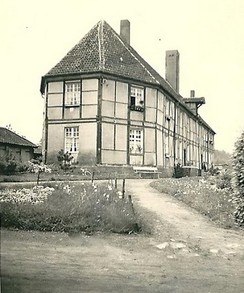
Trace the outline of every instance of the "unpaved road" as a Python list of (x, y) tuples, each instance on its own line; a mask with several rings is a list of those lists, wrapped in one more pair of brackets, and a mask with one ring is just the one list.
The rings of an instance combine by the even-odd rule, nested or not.
[(216, 253), (225, 255), (238, 254), (244, 256), (244, 231), (238, 231), (222, 229), (215, 226), (205, 217), (201, 215), (196, 211), (185, 204), (170, 196), (160, 193), (156, 190), (150, 187), (150, 180), (142, 180), (138, 181), (132, 180), (128, 180), (127, 188), (129, 189), (141, 206), (146, 208), (158, 215), (159, 218), (166, 222), (178, 231), (182, 240), (189, 242), (197, 242), (200, 246), (201, 250), (211, 251), (212, 249)]
[(201, 216), (183, 204), (168, 196), (160, 194), (149, 186), (150, 180), (127, 180), (127, 187), (133, 195), (136, 210), (139, 206), (143, 207), (144, 216), (153, 228), (153, 234), (130, 235), (98, 234), (90, 236), (82, 235), (70, 236), (64, 233), (49, 233), (1, 230), (1, 260), (2, 292), (128, 292), (187, 292), (213, 293), (217, 292), (240, 293), (244, 291), (244, 253), (243, 232), (225, 230), (217, 228), (205, 218)]

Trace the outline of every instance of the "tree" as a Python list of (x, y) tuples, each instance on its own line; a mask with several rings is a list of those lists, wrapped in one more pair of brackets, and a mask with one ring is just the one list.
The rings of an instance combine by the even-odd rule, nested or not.
[(227, 165), (231, 164), (231, 154), (228, 153), (223, 150), (222, 151), (218, 150), (215, 150), (214, 153), (214, 164), (218, 164), (216, 165), (223, 164), (221, 165), (227, 164)]
[(233, 177), (235, 194), (234, 196), (234, 200), (236, 204), (235, 217), (236, 221), (239, 225), (244, 226), (244, 131), (243, 131), (240, 137), (236, 142), (235, 147), (235, 151), (233, 155), (233, 165), (234, 175)]

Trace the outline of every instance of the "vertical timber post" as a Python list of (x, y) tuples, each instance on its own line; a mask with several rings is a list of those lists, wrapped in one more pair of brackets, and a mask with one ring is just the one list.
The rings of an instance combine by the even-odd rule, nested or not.
[(123, 179), (122, 190), (122, 197), (124, 200), (125, 192), (125, 179)]

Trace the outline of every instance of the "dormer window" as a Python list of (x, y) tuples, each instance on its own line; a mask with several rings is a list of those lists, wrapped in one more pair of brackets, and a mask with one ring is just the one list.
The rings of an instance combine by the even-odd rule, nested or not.
[(71, 82), (66, 82), (65, 87), (65, 106), (79, 106), (80, 104), (80, 81), (73, 81)]
[(144, 89), (139, 87), (135, 87), (133, 86), (131, 87), (130, 98), (130, 108), (131, 110), (140, 111), (144, 111)]

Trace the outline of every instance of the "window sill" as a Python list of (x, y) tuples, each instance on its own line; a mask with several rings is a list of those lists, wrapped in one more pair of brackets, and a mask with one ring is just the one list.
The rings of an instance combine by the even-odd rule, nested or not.
[(78, 104), (74, 105), (65, 105), (65, 108), (73, 108), (80, 107), (80, 105)]
[(140, 106), (132, 105), (131, 107), (130, 105), (130, 110), (134, 111), (143, 112), (144, 112), (144, 107)]

